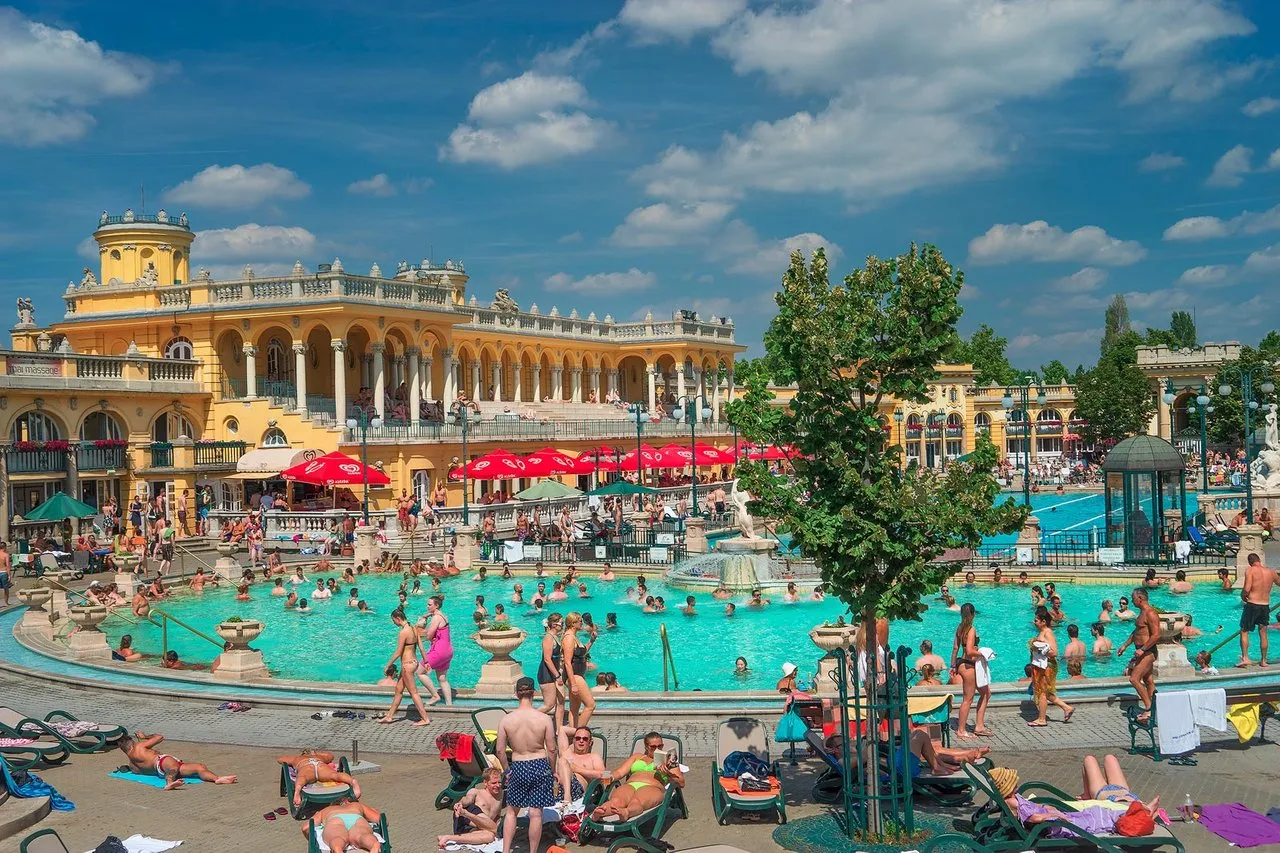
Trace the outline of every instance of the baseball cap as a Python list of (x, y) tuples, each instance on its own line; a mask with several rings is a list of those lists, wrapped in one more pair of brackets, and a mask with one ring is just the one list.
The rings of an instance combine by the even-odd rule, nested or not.
[(533, 692), (535, 689), (535, 684), (532, 678), (525, 676), (517, 680), (515, 686), (516, 693), (526, 692)]

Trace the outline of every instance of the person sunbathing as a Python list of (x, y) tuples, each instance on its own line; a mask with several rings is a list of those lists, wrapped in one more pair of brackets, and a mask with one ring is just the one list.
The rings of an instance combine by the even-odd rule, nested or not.
[(663, 748), (664, 741), (661, 735), (655, 732), (650, 732), (643, 737), (643, 752), (630, 755), (618, 769), (607, 774), (601, 778), (607, 783), (616, 779), (624, 782), (613, 789), (608, 799), (592, 812), (592, 819), (598, 820), (615, 815), (625, 821), (659, 805), (665, 797), (665, 787), (668, 782), (674, 782), (683, 789), (684, 778), (679, 766), (678, 757), (673, 751), (664, 763), (655, 762), (655, 752)]
[(171, 790), (184, 786), (184, 778), (196, 778), (216, 784), (234, 784), (238, 778), (233, 775), (218, 776), (201, 763), (184, 762), (169, 754), (155, 752), (154, 747), (164, 741), (164, 736), (160, 734), (145, 735), (141, 732), (136, 732), (131, 736), (122, 737), (117, 745), (128, 758), (133, 772), (145, 775), (153, 774), (164, 778), (166, 782), (163, 790)]
[(439, 835), (437, 839), (439, 849), (444, 849), (448, 844), (481, 846), (493, 843), (497, 836), (498, 820), (501, 810), (503, 795), (502, 770), (490, 767), (481, 772), (481, 785), (469, 790), (454, 806), (454, 833)]
[[(318, 811), (313, 818), (314, 824), (327, 848), (332, 851), (345, 851), (353, 849), (370, 853), (380, 853), (382, 847), (374, 833), (373, 826), (381, 817), (379, 810), (343, 797), (337, 802)], [(310, 824), (302, 824), (302, 835), (310, 842)]]
[[(1102, 800), (1129, 805), (1124, 811), (1099, 805), (1088, 806), (1078, 811), (1066, 812), (1027, 799), (1018, 793), (1019, 777), (1017, 771), (1010, 768), (995, 768), (990, 771), (991, 780), (1011, 811), (1028, 827), (1051, 820), (1064, 821), (1094, 835), (1114, 834), (1122, 827), (1127, 830), (1123, 834), (1133, 836), (1151, 835), (1154, 830), (1154, 817), (1159, 809), (1159, 795), (1145, 805), (1132, 794), (1114, 756), (1107, 755), (1103, 758), (1107, 766), (1105, 773), (1092, 756), (1086, 756), (1084, 764), (1085, 798)], [(1068, 827), (1053, 827), (1045, 835), (1051, 838), (1070, 838), (1074, 835)]]
[(339, 771), (335, 762), (335, 757), (332, 753), (305, 749), (298, 755), (278, 757), (277, 763), (292, 768), (295, 773), (295, 780), (293, 801), (295, 808), (300, 807), (303, 787), (308, 784), (333, 782), (346, 784), (350, 786), (354, 799), (359, 799), (361, 795), (360, 786), (350, 775)]

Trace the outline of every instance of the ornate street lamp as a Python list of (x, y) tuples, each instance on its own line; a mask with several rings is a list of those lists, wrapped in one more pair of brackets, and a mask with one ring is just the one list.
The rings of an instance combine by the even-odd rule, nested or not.
[(1201, 491), (1202, 495), (1208, 493), (1207, 467), (1207, 423), (1208, 415), (1216, 409), (1211, 403), (1211, 398), (1207, 395), (1205, 387), (1202, 383), (1199, 393), (1195, 399), (1194, 404), (1187, 407), (1188, 415), (1198, 415), (1200, 427), (1200, 461), (1202, 472), (1202, 482)]
[[(1019, 442), (1019, 452), (1022, 456), (1023, 478), (1024, 506), (1030, 507), (1030, 493), (1029, 470), (1031, 423), (1029, 412), (1030, 391), (1033, 386), (1036, 390), (1036, 400), (1038, 407), (1044, 407), (1046, 400), (1045, 392), (1034, 376), (1025, 376), (1021, 381), (1008, 386), (1002, 400), (1002, 406), (1006, 411), (1006, 422), (1015, 423), (1011, 416), (1016, 411), (1021, 411), (1023, 435)], [(1015, 410), (1015, 390), (1019, 395), (1019, 408)]]
[(637, 485), (643, 485), (643, 474), (642, 435), (643, 425), (650, 420), (650, 414), (641, 407), (640, 403), (634, 403), (629, 408), (629, 419), (635, 423), (637, 443), (636, 445)]
[(1175, 420), (1175, 413), (1172, 407), (1176, 399), (1176, 394), (1171, 379), (1166, 379), (1165, 388), (1161, 399), (1169, 411), (1169, 419), (1170, 443), (1175, 444), (1174, 424)]
[[(1251, 412), (1257, 409), (1259, 405), (1253, 394), (1253, 382), (1262, 380), (1259, 387), (1263, 394), (1271, 395), (1276, 387), (1262, 367), (1258, 366), (1246, 370), (1236, 365), (1223, 370), (1224, 383), (1219, 386), (1219, 395), (1223, 397), (1230, 396), (1233, 389), (1227, 380), (1238, 377), (1243, 405), (1244, 427), (1244, 446), (1247, 466), (1251, 463)], [(1252, 474), (1247, 469), (1245, 473), (1246, 493), (1246, 520), (1251, 526), (1254, 522), (1253, 509)]]
[(361, 444), (361, 459), (363, 470), (363, 520), (366, 527), (370, 525), (369, 504), (368, 461), (368, 434), (370, 430), (379, 430), (383, 424), (382, 419), (376, 415), (370, 419), (365, 409), (357, 409), (358, 417), (349, 417), (346, 421), (347, 429), (354, 433), (358, 429), (360, 430)]
[(458, 423), (461, 427), (462, 449), (463, 520), (463, 525), (469, 525), (469, 486), (467, 469), (468, 463), (468, 455), (469, 409), (464, 405), (455, 404), (454, 411), (446, 415), (446, 423)]
[(690, 445), (692, 472), (691, 485), (691, 514), (697, 517), (700, 513), (697, 497), (696, 425), (699, 417), (704, 420), (710, 419), (713, 413), (708, 403), (706, 396), (701, 394), (683, 396), (676, 401), (676, 407), (672, 413), (672, 417), (678, 420), (686, 417), (690, 428)]

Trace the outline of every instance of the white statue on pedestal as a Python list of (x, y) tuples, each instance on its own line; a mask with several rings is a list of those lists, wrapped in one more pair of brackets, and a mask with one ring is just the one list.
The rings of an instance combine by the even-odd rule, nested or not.
[(1255, 489), (1280, 490), (1280, 429), (1277, 422), (1277, 405), (1270, 404), (1265, 419), (1264, 448), (1260, 449), (1250, 465), (1252, 480), (1252, 484)]
[(734, 508), (735, 523), (739, 530), (742, 538), (747, 539), (755, 539), (754, 524), (748, 508), (748, 502), (752, 499), (749, 493), (739, 488), (739, 480), (734, 478), (729, 496)]

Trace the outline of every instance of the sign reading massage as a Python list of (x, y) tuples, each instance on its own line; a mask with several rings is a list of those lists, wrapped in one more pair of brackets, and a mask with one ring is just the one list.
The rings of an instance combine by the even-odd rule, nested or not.
[(62, 376), (62, 359), (33, 356), (18, 356), (10, 355), (7, 360), (7, 375), (21, 376), (52, 377)]

